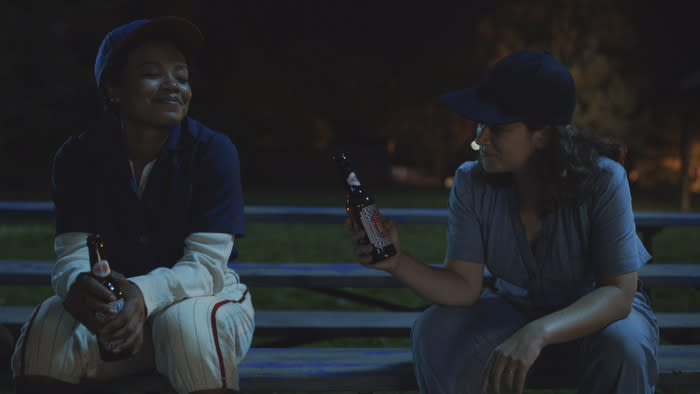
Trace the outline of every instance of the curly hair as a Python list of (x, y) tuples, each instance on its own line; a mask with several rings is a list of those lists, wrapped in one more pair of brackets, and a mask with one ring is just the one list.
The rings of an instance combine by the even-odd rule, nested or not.
[[(538, 151), (529, 159), (538, 180), (538, 188), (543, 192), (538, 204), (539, 214), (546, 215), (564, 206), (576, 206), (583, 202), (587, 196), (587, 181), (595, 172), (599, 157), (607, 157), (622, 163), (622, 147), (618, 144), (612, 143), (602, 138), (586, 134), (583, 130), (573, 124), (549, 124), (545, 122), (529, 121), (523, 121), (527, 128), (531, 131), (547, 128), (551, 137), (549, 143), (542, 149)], [(481, 173), (489, 183), (500, 185), (513, 183), (512, 174), (487, 174), (481, 166)]]

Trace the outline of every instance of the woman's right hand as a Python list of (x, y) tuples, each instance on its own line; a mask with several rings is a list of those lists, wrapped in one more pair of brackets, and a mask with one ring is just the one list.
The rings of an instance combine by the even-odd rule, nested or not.
[(101, 312), (108, 315), (112, 313), (108, 303), (116, 299), (114, 295), (106, 288), (88, 273), (86, 272), (78, 275), (71, 287), (63, 303), (65, 309), (78, 321), (84, 325), (94, 334), (100, 330), (106, 323), (97, 320), (96, 313)]
[(394, 272), (397, 268), (400, 262), (401, 248), (400, 240), (397, 228), (393, 220), (389, 219), (384, 220), (383, 225), (385, 231), (389, 236), (397, 252), (393, 257), (377, 262), (373, 262), (372, 254), (374, 247), (367, 239), (365, 231), (361, 225), (355, 223), (349, 216), (345, 222), (349, 230), (354, 254), (359, 258), (359, 262), (364, 266), (390, 272)]

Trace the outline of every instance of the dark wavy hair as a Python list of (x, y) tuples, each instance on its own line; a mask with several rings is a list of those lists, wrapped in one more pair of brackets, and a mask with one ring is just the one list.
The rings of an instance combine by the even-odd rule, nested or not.
[[(550, 135), (549, 143), (542, 149), (533, 154), (529, 163), (537, 175), (539, 189), (543, 191), (538, 207), (539, 214), (546, 215), (564, 206), (575, 206), (580, 204), (588, 197), (587, 182), (596, 170), (598, 159), (602, 157), (607, 157), (622, 164), (623, 157), (621, 145), (611, 142), (606, 139), (587, 134), (581, 129), (572, 123), (568, 124), (549, 124), (545, 122), (529, 121), (523, 121), (529, 131), (533, 131), (545, 128)], [(513, 183), (512, 174), (499, 175), (486, 173), (481, 167), (481, 173), (489, 183), (502, 185)]]

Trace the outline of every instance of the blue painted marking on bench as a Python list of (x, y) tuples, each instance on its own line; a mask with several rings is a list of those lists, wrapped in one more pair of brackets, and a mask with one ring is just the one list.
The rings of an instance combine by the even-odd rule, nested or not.
[(48, 218), (53, 217), (55, 208), (53, 202), (49, 201), (0, 201), (0, 217), (13, 218)]
[(700, 226), (700, 213), (694, 212), (637, 212), (634, 214), (635, 218), (635, 222), (638, 227), (655, 227), (678, 226)]

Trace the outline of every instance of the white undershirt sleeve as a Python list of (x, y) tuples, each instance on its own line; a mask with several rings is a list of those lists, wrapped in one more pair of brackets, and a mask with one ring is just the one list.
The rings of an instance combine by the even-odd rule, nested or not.
[[(157, 268), (146, 274), (129, 278), (142, 292), (148, 316), (182, 299), (199, 296), (213, 295), (222, 290), (224, 283), (224, 274), (228, 270), (227, 263), (235, 241), (230, 233), (191, 233), (186, 239), (183, 257), (171, 268)], [(58, 258), (52, 273), (52, 286), (58, 296), (65, 299), (71, 286), (79, 274), (90, 270), (87, 240), (88, 233), (63, 233), (56, 237), (54, 247)]]
[(51, 281), (53, 289), (60, 298), (64, 300), (67, 295), (71, 285), (73, 284), (77, 276), (81, 273), (90, 271), (90, 266), (87, 242), (88, 233), (76, 232), (70, 232), (56, 236), (54, 244), (54, 249), (57, 256), (57, 260), (52, 273)]

